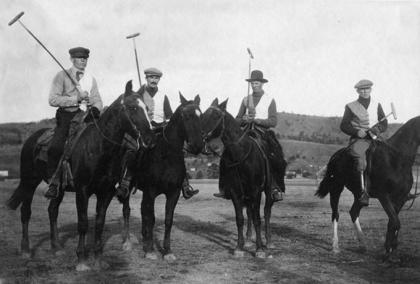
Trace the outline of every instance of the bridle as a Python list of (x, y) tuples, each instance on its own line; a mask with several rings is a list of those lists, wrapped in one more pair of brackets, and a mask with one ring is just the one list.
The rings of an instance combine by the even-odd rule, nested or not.
[[(137, 150), (141, 147), (140, 146), (139, 140), (142, 140), (141, 132), (139, 131), (137, 127), (132, 120), (127, 110), (127, 108), (123, 102), (122, 106), (119, 111), (119, 115), (123, 110), (131, 128), (136, 135), (136, 137), (132, 137), (136, 140), (136, 148)], [(95, 118), (94, 118), (92, 113), (90, 112), (93, 121), (95, 126), (102, 137), (110, 143), (120, 147), (124, 144), (117, 142), (110, 138), (106, 136), (99, 126)], [(120, 119), (119, 122), (119, 126), (122, 127)]]
[(215, 124), (214, 128), (205, 134), (203, 136), (203, 140), (207, 145), (208, 140), (213, 136), (215, 131), (221, 126), (222, 128), (221, 133), (220, 131), (219, 137), (222, 137), (224, 133), (225, 129), (225, 112), (214, 106), (210, 106), (209, 109), (212, 109), (221, 114), (220, 118), (219, 118)]

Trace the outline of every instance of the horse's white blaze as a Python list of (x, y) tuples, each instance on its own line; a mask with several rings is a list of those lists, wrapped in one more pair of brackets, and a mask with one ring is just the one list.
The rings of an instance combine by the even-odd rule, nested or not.
[(338, 222), (339, 221), (335, 220), (333, 222), (333, 250), (334, 252), (338, 252), (339, 251), (339, 247), (338, 230)]
[(201, 112), (197, 109), (195, 111), (196, 116), (199, 117), (201, 116)]

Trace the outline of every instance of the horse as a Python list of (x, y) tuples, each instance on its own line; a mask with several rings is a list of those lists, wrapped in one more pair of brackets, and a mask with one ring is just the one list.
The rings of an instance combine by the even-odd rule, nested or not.
[[(272, 180), (270, 179), (268, 162), (261, 145), (264, 147), (264, 141), (259, 141), (241, 129), (240, 125), (236, 121), (226, 110), (227, 100), (219, 104), (216, 98), (202, 116), (203, 130), (205, 137), (205, 141), (220, 137), (224, 145), (224, 155), (226, 166), (226, 170), (225, 174), (227, 178), (225, 184), (226, 192), (230, 193), (235, 210), (238, 235), (237, 246), (234, 251), (235, 257), (244, 257), (244, 245), (249, 246), (251, 234), (251, 219), (256, 233), (256, 257), (263, 258), (267, 257), (266, 249), (273, 247), (271, 243), (271, 229), (270, 222), (272, 206), (274, 202), (271, 196), (270, 189)], [(263, 245), (261, 235), (261, 226), (260, 207), (262, 192), (266, 195), (264, 208), (265, 228), (266, 246)], [(244, 221), (243, 210), (245, 206), (248, 216), (247, 239), (245, 243), (243, 233)], [(286, 167), (286, 162), (283, 160), (282, 166)], [(283, 184), (279, 186), (284, 186), (284, 175), (283, 178)]]
[[(88, 124), (75, 143), (69, 161), (74, 179), (74, 188), (67, 187), (61, 191), (58, 197), (50, 201), (48, 209), (50, 224), (50, 233), (51, 247), (56, 253), (62, 249), (58, 239), (57, 219), (59, 206), (63, 199), (65, 190), (70, 191), (75, 191), (78, 217), (78, 226), (79, 240), (76, 252), (78, 257), (77, 272), (91, 269), (87, 264), (88, 253), (85, 246), (85, 240), (88, 227), (88, 218), (87, 214), (89, 197), (93, 194), (97, 196), (95, 231), (95, 265), (106, 267), (106, 263), (101, 261), (103, 248), (102, 233), (105, 220), (106, 211), (113, 196), (120, 172), (120, 161), (118, 155), (125, 132), (130, 135), (145, 147), (151, 147), (155, 142), (155, 137), (152, 131), (145, 107), (138, 94), (132, 92), (132, 84), (130, 80), (126, 85), (125, 93), (117, 98), (100, 117), (98, 121), (94, 121)], [(40, 129), (29, 137), (24, 144), (21, 153), (21, 164), (20, 168), (21, 178), (19, 184), (5, 205), (14, 210), (21, 204), (22, 239), (21, 250), (23, 255), (30, 257), (30, 249), (28, 231), (29, 222), (31, 215), (31, 205), (36, 188), (43, 180), (47, 182), (46, 162), (36, 159), (37, 140), (47, 129)]]
[[(420, 115), (409, 120), (396, 131), (389, 139), (382, 141), (373, 141), (372, 145), (367, 152), (368, 168), (367, 172), (368, 192), (370, 196), (379, 200), (389, 219), (386, 236), (384, 260), (393, 260), (398, 243), (398, 235), (401, 226), (398, 214), (407, 200), (413, 183), (412, 168), (420, 141)], [(365, 252), (364, 236), (359, 221), (359, 215), (362, 207), (358, 200), (360, 196), (360, 187), (359, 178), (354, 168), (354, 163), (347, 148), (340, 149), (332, 155), (327, 165), (326, 173), (315, 194), (322, 199), (329, 193), (332, 212), (333, 234), (332, 250), (336, 253), (340, 252), (337, 233), (339, 216), (338, 205), (340, 196), (345, 186), (353, 193), (354, 201), (349, 212), (357, 234), (360, 247)]]
[[(183, 149), (185, 141), (187, 145), (186, 150), (195, 155), (200, 154), (204, 145), (201, 134), (201, 111), (199, 107), (200, 99), (198, 94), (193, 101), (187, 101), (180, 92), (181, 104), (172, 115), (168, 123), (163, 129), (160, 135), (157, 135), (157, 142), (155, 147), (151, 149), (143, 151), (136, 161), (136, 183), (138, 188), (143, 192), (141, 206), (142, 226), (143, 248), (145, 254), (145, 258), (155, 260), (159, 257), (154, 250), (153, 241), (153, 230), (155, 222), (154, 207), (156, 197), (163, 193), (166, 197), (165, 216), (165, 230), (163, 244), (163, 257), (167, 260), (175, 260), (176, 256), (172, 253), (170, 245), (170, 237), (173, 221), (174, 211), (178, 201), (186, 172)], [(124, 220), (123, 239), (125, 249), (129, 250), (131, 246), (129, 232), (129, 220), (130, 214), (129, 197), (122, 200), (123, 204), (123, 216)]]

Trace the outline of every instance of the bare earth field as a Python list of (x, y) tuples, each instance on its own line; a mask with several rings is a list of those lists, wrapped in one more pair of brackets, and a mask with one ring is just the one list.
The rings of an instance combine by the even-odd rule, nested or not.
[[(272, 218), (273, 242), (276, 248), (270, 251), (274, 258), (258, 259), (254, 257), (255, 247), (250, 248), (244, 258), (235, 258), (232, 253), (236, 245), (236, 227), (232, 202), (214, 198), (212, 194), (217, 190), (217, 183), (208, 181), (193, 181), (193, 185), (200, 190), (200, 194), (187, 201), (181, 198), (176, 209), (172, 234), (172, 249), (178, 260), (170, 262), (161, 259), (157, 261), (145, 260), (142, 249), (140, 207), (141, 193), (134, 194), (132, 201), (131, 232), (135, 241), (132, 251), (126, 252), (122, 250), (120, 233), (122, 228), (122, 207), (117, 200), (113, 200), (108, 211), (104, 234), (105, 245), (104, 257), (111, 267), (104, 271), (76, 272), (77, 220), (74, 193), (67, 193), (60, 209), (59, 222), (60, 239), (65, 247), (65, 252), (59, 255), (52, 254), (50, 250), (47, 208), (48, 203), (43, 196), (45, 185), (39, 187), (34, 198), (30, 228), (30, 238), (33, 255), (29, 260), (19, 255), (21, 233), (20, 210), (11, 211), (2, 206), (17, 185), (17, 180), (0, 182), (0, 283), (420, 283), (420, 205), (418, 200), (412, 209), (400, 213), (402, 227), (399, 237), (400, 264), (382, 263), (384, 237), (387, 224), (387, 216), (378, 202), (372, 199), (370, 207), (362, 211), (361, 224), (366, 236), (367, 252), (359, 251), (355, 233), (348, 212), (353, 198), (346, 190), (341, 198), (339, 233), (342, 253), (334, 255), (331, 249), (332, 231), (330, 217), (329, 197), (323, 200), (314, 197), (315, 183), (311, 180), (288, 180), (286, 200), (274, 205)], [(162, 195), (157, 201), (155, 240), (159, 249), (163, 236), (164, 199)], [(95, 198), (91, 198), (89, 206), (90, 234), (93, 230)]]

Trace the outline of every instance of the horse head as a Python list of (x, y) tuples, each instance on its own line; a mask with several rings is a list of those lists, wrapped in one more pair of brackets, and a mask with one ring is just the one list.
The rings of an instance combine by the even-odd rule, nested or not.
[(156, 138), (152, 130), (152, 127), (149, 118), (147, 114), (146, 106), (141, 99), (141, 96), (137, 93), (132, 91), (132, 81), (128, 81), (126, 85), (125, 93), (121, 97), (120, 103), (122, 107), (121, 116), (122, 125), (125, 129), (125, 132), (137, 139), (139, 139), (143, 146), (147, 148), (154, 146), (156, 142)]
[(224, 133), (225, 125), (226, 107), (228, 99), (219, 104), (217, 98), (216, 98), (202, 116), (203, 134), (203, 141), (207, 142), (215, 138), (221, 137)]
[(179, 92), (181, 104), (177, 109), (173, 115), (173, 119), (181, 118), (183, 127), (183, 131), (185, 135), (185, 139), (187, 144), (187, 150), (193, 154), (199, 154), (204, 147), (204, 143), (201, 136), (201, 111), (199, 107), (200, 102), (200, 98), (198, 94), (192, 101), (186, 100), (183, 95)]

